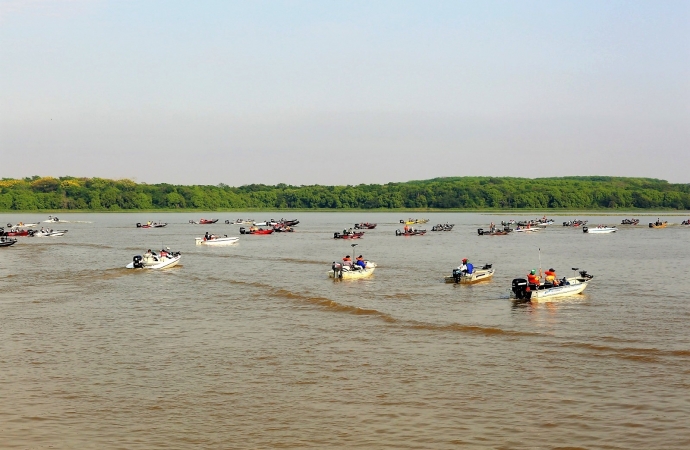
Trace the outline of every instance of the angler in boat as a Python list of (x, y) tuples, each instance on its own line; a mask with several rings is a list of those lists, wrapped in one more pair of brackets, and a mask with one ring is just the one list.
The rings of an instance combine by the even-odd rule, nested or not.
[(452, 275), (444, 278), (446, 283), (467, 284), (471, 284), (490, 280), (494, 273), (494, 269), (492, 268), (492, 264), (486, 264), (480, 269), (475, 269), (472, 263), (469, 262), (467, 258), (464, 258), (461, 265), (457, 268), (453, 270)]
[(144, 255), (138, 255), (134, 256), (132, 261), (125, 267), (128, 269), (163, 269), (173, 267), (179, 263), (181, 256), (181, 252), (172, 252), (169, 247), (157, 254), (149, 249), (147, 251)]
[(376, 264), (370, 261), (364, 260), (363, 256), (359, 255), (354, 263), (351, 259), (349, 254), (339, 263), (334, 261), (332, 264), (331, 270), (328, 277), (338, 280), (367, 278), (372, 275), (376, 267)]
[[(540, 281), (542, 276), (536, 274), (536, 270), (532, 269), (526, 279), (522, 278), (513, 279), (511, 290), (511, 297), (517, 301), (532, 302), (548, 302), (555, 298), (571, 296), (582, 293), (593, 276), (588, 274), (586, 270), (579, 271), (579, 276), (565, 278), (558, 280), (554, 269), (550, 269), (546, 273), (546, 277), (543, 285)], [(572, 268), (577, 272), (579, 268)]]

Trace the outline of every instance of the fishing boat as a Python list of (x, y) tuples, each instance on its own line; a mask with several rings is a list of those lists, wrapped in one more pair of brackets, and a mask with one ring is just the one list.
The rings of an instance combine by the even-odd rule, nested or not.
[(479, 236), (494, 236), (507, 235), (514, 230), (507, 226), (506, 226), (502, 229), (504, 230), (493, 229), (493, 231), (489, 230), (490, 231), (485, 231), (482, 227), (477, 230)]
[(407, 220), (400, 220), (401, 225), (402, 224), (409, 225), (420, 224), (424, 224), (429, 222), (429, 219), (411, 219), (411, 218)]
[[(15, 223), (14, 227), (35, 227), (39, 224), (35, 223), (30, 223), (18, 222), (16, 225)], [(12, 228), (13, 227), (13, 225), (9, 223), (7, 225), (8, 228)]]
[(513, 231), (523, 233), (528, 233), (537, 232), (541, 230), (541, 228), (535, 227), (534, 228), (530, 227), (521, 227), (519, 226)]
[(47, 220), (42, 221), (45, 223), (68, 223), (68, 221), (63, 221), (61, 220), (57, 217), (51, 216), (49, 215)]
[(54, 230), (50, 229), (52, 230), (40, 230), (36, 231), (31, 235), (34, 237), (58, 237), (63, 236), (69, 231), (67, 230)]
[(16, 244), (17, 240), (18, 239), (9, 239), (3, 236), (1, 237), (0, 238), (0, 247), (8, 247), (13, 245)]
[(690, 218), (689, 220), (685, 220), (681, 222), (681, 225), (688, 226), (686, 225), (690, 225)]
[(377, 225), (376, 223), (370, 223), (366, 222), (364, 223), (359, 223), (354, 225), (354, 228), (357, 229), (375, 229)]
[(157, 222), (156, 223), (152, 222), (148, 222), (144, 224), (140, 223), (137, 223), (136, 226), (138, 228), (161, 228), (167, 226), (167, 223)]
[(602, 225), (600, 225), (596, 227), (588, 227), (586, 226), (582, 227), (583, 232), (585, 233), (594, 234), (598, 234), (613, 233), (618, 231), (619, 230), (615, 227), (610, 227)]
[(369, 261), (365, 261), (367, 267), (363, 268), (361, 266), (344, 264), (333, 261), (331, 271), (329, 271), (329, 277), (335, 279), (346, 280), (361, 279), (370, 277), (374, 272), (376, 265), (375, 263)]
[(254, 229), (254, 227), (249, 227), (251, 228), (247, 229), (244, 227), (240, 227), (239, 232), (240, 230), (240, 234), (257, 235), (266, 235), (274, 233), (274, 229), (270, 228), (271, 229), (266, 229), (260, 228)]
[(178, 264), (181, 258), (180, 252), (173, 252), (162, 255), (158, 255), (154, 254), (141, 256), (140, 254), (133, 257), (133, 261), (125, 266), (128, 269), (165, 269), (173, 267)]
[(458, 269), (454, 269), (451, 276), (446, 276), (444, 279), (446, 283), (472, 284), (490, 280), (493, 276), (495, 271), (492, 267), (492, 264), (486, 264), (480, 269), (474, 269), (470, 275), (465, 272), (462, 272)]
[(443, 231), (452, 231), (454, 224), (450, 224), (446, 223), (447, 224), (438, 224), (432, 227), (431, 230), (432, 232)]
[(624, 219), (621, 221), (621, 225), (638, 225), (640, 221), (641, 220), (637, 219), (633, 218), (634, 219)]
[(4, 232), (4, 229), (0, 229), (0, 235), (2, 235), (10, 237), (23, 237), (30, 236), (34, 234), (34, 230), (29, 230), (11, 229), (8, 231)]
[(395, 235), (398, 236), (422, 236), (428, 231), (424, 230), (418, 230), (412, 229), (404, 230), (400, 231), (399, 229), (395, 231)]
[(334, 232), (334, 236), (333, 234), (334, 239), (358, 239), (362, 238), (365, 233), (366, 232), (349, 232), (345, 230), (344, 231), (343, 233), (338, 232)]
[(205, 219), (203, 218), (199, 220), (198, 224), (213, 224), (217, 222), (218, 222), (219, 219)]
[(225, 220), (225, 224), (250, 224), (254, 223), (254, 219), (238, 219), (233, 222), (232, 222), (229, 220)]
[(235, 244), (239, 241), (239, 237), (229, 237), (226, 235), (223, 237), (212, 235), (210, 235), (208, 239), (206, 236), (202, 237), (196, 237), (195, 240), (196, 245), (219, 246), (226, 246)]
[[(593, 276), (584, 271), (579, 271), (579, 276), (568, 278), (563, 278), (558, 285), (545, 283), (539, 285), (529, 284), (527, 280), (522, 278), (513, 279), (511, 290), (511, 297), (517, 301), (532, 302), (548, 302), (558, 298), (573, 296), (582, 293)], [(578, 271), (577, 267), (572, 270)]]
[(659, 221), (655, 222), (649, 223), (649, 228), (666, 228), (668, 224), (668, 222), (666, 221), (662, 222)]

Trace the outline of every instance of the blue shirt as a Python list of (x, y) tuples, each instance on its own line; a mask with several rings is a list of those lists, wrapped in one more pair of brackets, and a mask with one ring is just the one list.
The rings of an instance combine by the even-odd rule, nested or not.
[(468, 262), (466, 265), (467, 267), (467, 272), (468, 274), (472, 274), (473, 272), (473, 266), (472, 264)]

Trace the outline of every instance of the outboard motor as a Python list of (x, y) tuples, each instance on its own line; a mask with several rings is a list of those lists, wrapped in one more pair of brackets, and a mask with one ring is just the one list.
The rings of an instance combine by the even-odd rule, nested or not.
[(240, 234), (246, 234), (246, 230), (245, 227), (240, 227), (239, 230)]
[(137, 255), (133, 257), (133, 267), (136, 268), (143, 268), (142, 256), (141, 255)]
[(519, 278), (512, 280), (512, 289), (511, 289), (515, 296), (516, 300), (522, 300), (527, 301), (531, 299), (532, 293), (528, 286), (528, 283), (526, 279)]
[(230, 224), (230, 221), (229, 220), (225, 220), (225, 224)]
[(452, 276), (456, 284), (460, 282), (462, 274), (461, 270), (457, 269), (453, 269), (453, 271)]
[(334, 262), (333, 261), (332, 268), (334, 275), (334, 279), (338, 278), (342, 279), (343, 275), (343, 265), (340, 263)]
[(588, 232), (588, 228), (587, 226), (583, 226), (583, 233), (587, 233)]
[(488, 270), (492, 268), (492, 264), (485, 264), (482, 268), (482, 270)]
[(476, 231), (478, 231), (478, 235), (482, 236), (484, 233), (483, 229), (481, 228), (480, 228)]
[(503, 230), (503, 231), (507, 232), (511, 232), (514, 230), (508, 226), (505, 226)]
[(586, 270), (582, 270), (580, 271), (579, 272), (580, 276), (585, 280), (588, 280), (593, 278), (593, 276), (588, 274)]
[(141, 226), (141, 223), (137, 223), (136, 226), (137, 228), (141, 228), (142, 224)]
[(402, 235), (402, 232), (400, 230), (396, 230), (395, 235), (398, 236)]
[(339, 239), (341, 236), (342, 235), (338, 232), (334, 232), (334, 239)]

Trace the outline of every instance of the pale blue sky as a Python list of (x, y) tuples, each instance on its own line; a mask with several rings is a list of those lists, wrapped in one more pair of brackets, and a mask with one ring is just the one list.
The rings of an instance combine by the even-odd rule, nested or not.
[(146, 182), (229, 184), (265, 183), (324, 184), (378, 183), (445, 176), (480, 175), (512, 176), (609, 175), (654, 177), (690, 183), (690, 1), (246, 1), (0, 0), (0, 177), (20, 177), (28, 175), (126, 177)]

